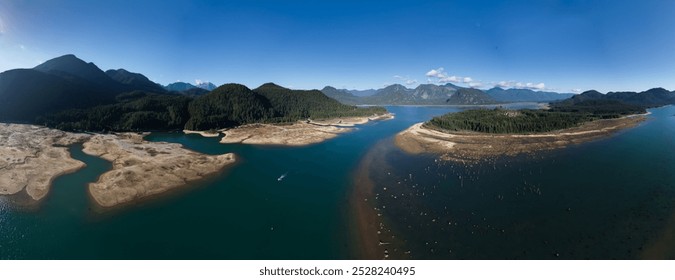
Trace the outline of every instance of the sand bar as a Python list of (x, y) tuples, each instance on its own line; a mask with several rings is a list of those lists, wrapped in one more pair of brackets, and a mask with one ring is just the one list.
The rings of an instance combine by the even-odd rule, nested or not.
[(573, 144), (577, 144), (606, 137), (620, 130), (633, 127), (646, 119), (645, 115), (634, 115), (615, 119), (598, 120), (586, 123), (578, 127), (544, 133), (530, 134), (493, 134), (464, 131), (439, 131), (425, 127), (422, 123), (418, 123), (396, 135), (395, 142), (398, 147), (407, 152), (415, 154), (422, 153), (435, 153), (442, 154), (442, 159), (457, 161), (474, 161), (492, 158), (499, 156), (511, 156), (548, 150), (563, 148)]
[(343, 118), (320, 121), (299, 121), (295, 123), (282, 125), (278, 124), (255, 124), (245, 125), (223, 131), (225, 135), (220, 142), (223, 143), (236, 143), (266, 145), (274, 145), (301, 146), (318, 143), (334, 138), (340, 134), (352, 131), (354, 126), (358, 124), (362, 124), (372, 121), (393, 119), (394, 115), (390, 113), (380, 115), (374, 115), (369, 117), (347, 118)]
[(213, 138), (214, 137), (218, 137), (220, 136), (220, 132), (218, 131), (212, 132), (214, 131), (199, 131), (187, 130), (183, 130), (183, 133), (186, 134), (198, 134), (202, 136), (203, 137)]

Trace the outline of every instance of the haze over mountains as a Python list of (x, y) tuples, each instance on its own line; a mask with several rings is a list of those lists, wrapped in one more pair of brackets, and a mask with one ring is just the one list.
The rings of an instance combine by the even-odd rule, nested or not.
[(395, 84), (378, 90), (354, 91), (355, 90), (338, 89), (328, 86), (321, 90), (327, 95), (346, 104), (365, 105), (478, 105), (517, 102), (546, 102), (565, 99), (574, 95), (569, 93), (563, 94), (552, 92), (535, 91), (528, 89), (504, 89), (496, 87), (486, 91), (478, 89), (462, 87), (449, 83), (443, 85), (427, 84), (422, 84), (413, 89), (404, 86), (399, 84)]

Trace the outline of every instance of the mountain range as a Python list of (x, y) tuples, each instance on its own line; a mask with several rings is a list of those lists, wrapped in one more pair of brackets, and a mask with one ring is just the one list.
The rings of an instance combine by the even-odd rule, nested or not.
[(571, 93), (563, 94), (552, 92), (535, 91), (528, 89), (504, 89), (497, 87), (484, 91), (479, 89), (462, 87), (449, 83), (443, 85), (427, 84), (422, 84), (413, 89), (404, 86), (399, 84), (394, 84), (378, 90), (366, 90), (362, 91), (339, 89), (328, 86), (321, 90), (327, 95), (346, 104), (361, 105), (475, 105), (505, 103), (516, 102), (546, 102), (560, 100), (572, 97)]
[(513, 88), (505, 89), (498, 87), (494, 87), (494, 88), (487, 90), (486, 93), (497, 101), (500, 102), (546, 102), (560, 100), (569, 98), (575, 95), (571, 93), (563, 93), (540, 91), (534, 91), (530, 89), (521, 89)]
[[(163, 87), (141, 74), (122, 69), (103, 71), (94, 64), (85, 62), (71, 54), (49, 60), (31, 69), (15, 69), (0, 73), (0, 121), (36, 123), (69, 130), (112, 130), (116, 131), (190, 128), (197, 129), (223, 128), (228, 126), (254, 122), (290, 122), (308, 118), (326, 118), (361, 115), (385, 112), (382, 107), (360, 108), (344, 104), (397, 105), (470, 105), (493, 104), (515, 101), (548, 101), (571, 96), (551, 103), (551, 107), (575, 110), (586, 105), (593, 111), (600, 106), (608, 110), (629, 105), (639, 108), (655, 107), (675, 103), (675, 94), (660, 87), (641, 92), (612, 92), (605, 94), (594, 91), (588, 91), (578, 95), (566, 95), (548, 92), (494, 88), (485, 92), (478, 89), (460, 87), (449, 83), (444, 85), (424, 84), (413, 89), (397, 84), (376, 90), (354, 91), (326, 87), (322, 90), (293, 90), (269, 83), (252, 90), (242, 85), (228, 84), (209, 91), (187, 83), (176, 83)], [(213, 88), (214, 84), (203, 84), (207, 88)]]
[(229, 84), (216, 88), (212, 83), (201, 83), (196, 86), (182, 85), (179, 92), (166, 89), (141, 74), (122, 69), (103, 71), (94, 64), (85, 62), (71, 54), (49, 60), (31, 69), (16, 69), (0, 73), (0, 121), (32, 123), (41, 124), (65, 130), (106, 131), (163, 130), (191, 128), (205, 129), (222, 128), (248, 123), (263, 122), (290, 122), (310, 118), (317, 119), (350, 116), (366, 116), (387, 111), (383, 107), (360, 108), (340, 103), (317, 90), (292, 90), (270, 83), (253, 90), (239, 84)]
[(641, 92), (608, 92), (606, 95), (594, 90), (589, 90), (565, 100), (559, 101), (551, 104), (565, 105), (576, 104), (584, 102), (599, 100), (605, 100), (616, 101), (625, 104), (633, 105), (647, 108), (652, 107), (657, 107), (666, 105), (675, 104), (675, 93), (661, 88), (654, 88)]
[(391, 85), (373, 92), (367, 91), (363, 91), (361, 96), (354, 95), (353, 91), (326, 86), (322, 91), (326, 95), (346, 104), (363, 105), (471, 105), (494, 104), (498, 102), (481, 90), (461, 87), (449, 83), (444, 85), (423, 84), (413, 89), (408, 88), (402, 85), (398, 84)]

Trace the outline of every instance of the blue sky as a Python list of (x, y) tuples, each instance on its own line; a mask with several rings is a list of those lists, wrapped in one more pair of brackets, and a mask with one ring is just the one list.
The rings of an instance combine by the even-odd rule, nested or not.
[(102, 69), (121, 68), (142, 73), (158, 83), (203, 80), (219, 84), (235, 82), (254, 87), (269, 81), (295, 88), (321, 88), (326, 85), (354, 89), (378, 88), (388, 84), (401, 83), (413, 87), (420, 83), (438, 83), (449, 81), (462, 85), (488, 88), (498, 84), (570, 92), (574, 90), (643, 90), (658, 86), (675, 90), (675, 1), (664, 0), (624, 1), (567, 1), (559, 0), (523, 1), (162, 1), (96, 1), (0, 0), (0, 71), (32, 67), (50, 58), (69, 53), (96, 64)]

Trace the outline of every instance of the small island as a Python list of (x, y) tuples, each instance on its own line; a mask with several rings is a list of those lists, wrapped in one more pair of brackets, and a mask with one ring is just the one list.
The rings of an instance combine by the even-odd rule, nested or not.
[(635, 126), (646, 119), (646, 111), (643, 107), (625, 104), (615, 101), (600, 101), (594, 100), (574, 103), (553, 103), (549, 109), (529, 110), (506, 110), (502, 108), (471, 110), (439, 116), (425, 123), (418, 123), (396, 135), (395, 144), (407, 153), (440, 153), (442, 159), (456, 161), (478, 161), (503, 156), (511, 156), (561, 148), (605, 137), (621, 130)]

